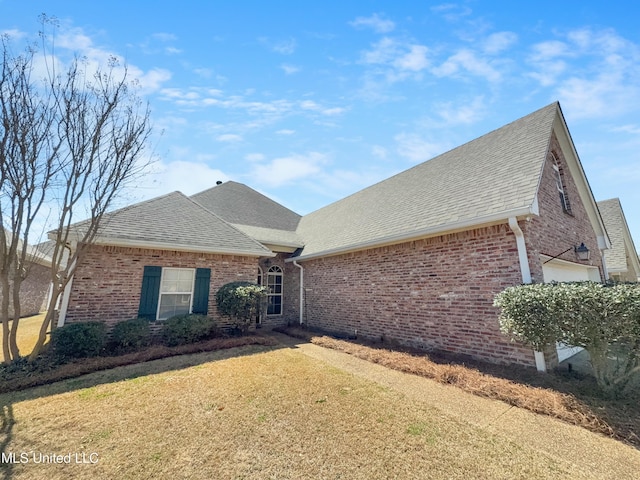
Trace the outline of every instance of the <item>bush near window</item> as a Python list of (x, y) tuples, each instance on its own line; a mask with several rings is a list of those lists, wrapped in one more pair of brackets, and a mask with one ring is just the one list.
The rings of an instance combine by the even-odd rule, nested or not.
[(597, 382), (605, 392), (616, 395), (622, 393), (632, 382), (640, 377), (640, 283), (615, 283), (575, 282), (525, 285), (508, 288), (495, 297), (494, 305), (501, 308), (499, 320), (502, 332), (514, 339), (529, 345), (539, 351), (558, 342), (573, 346), (582, 347), (589, 353)]
[(177, 346), (192, 343), (212, 337), (216, 335), (217, 331), (215, 322), (213, 318), (204, 315), (196, 314), (186, 314), (172, 317), (163, 322), (160, 335), (162, 343), (168, 346)]
[(149, 320), (142, 318), (137, 318), (121, 322), (115, 325), (111, 332), (111, 336), (109, 344), (111, 350), (118, 354), (131, 352), (150, 345), (152, 340)]
[(107, 337), (105, 324), (101, 322), (83, 322), (65, 325), (52, 331), (51, 336), (51, 351), (58, 361), (63, 361), (76, 358), (92, 357), (99, 355), (104, 349)]
[(267, 297), (267, 288), (248, 282), (239, 281), (229, 283), (222, 286), (218, 291), (216, 295), (216, 299), (219, 312), (223, 315), (230, 317), (234, 320), (234, 328), (241, 333), (246, 333), (263, 308)]

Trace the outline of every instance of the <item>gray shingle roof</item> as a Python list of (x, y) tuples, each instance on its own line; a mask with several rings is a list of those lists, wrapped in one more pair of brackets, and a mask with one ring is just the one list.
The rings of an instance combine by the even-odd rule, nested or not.
[[(611, 271), (628, 271), (627, 253), (631, 255), (635, 255), (635, 248), (633, 244), (629, 245), (625, 245), (625, 233), (627, 233), (631, 242), (633, 242), (628, 231), (628, 227), (619, 198), (608, 199), (597, 203), (600, 212), (608, 234), (611, 241), (611, 249), (607, 250), (606, 255), (607, 268)], [(627, 248), (632, 251), (627, 252)]]
[[(180, 192), (175, 192), (126, 207), (107, 214), (103, 217), (96, 241), (105, 244), (152, 246), (160, 248), (217, 253), (225, 253), (272, 256), (271, 252), (259, 243)], [(82, 222), (73, 226), (80, 232), (87, 222)]]
[(301, 256), (313, 256), (371, 245), (392, 238), (404, 238), (427, 231), (443, 231), (465, 223), (480, 224), (483, 218), (488, 218), (532, 208), (555, 120), (561, 109), (556, 102), (483, 136), (303, 217), (296, 232), (306, 241)]
[(295, 231), (301, 216), (249, 187), (243, 184), (230, 181), (221, 184), (191, 196), (191, 198), (229, 223), (291, 232)]

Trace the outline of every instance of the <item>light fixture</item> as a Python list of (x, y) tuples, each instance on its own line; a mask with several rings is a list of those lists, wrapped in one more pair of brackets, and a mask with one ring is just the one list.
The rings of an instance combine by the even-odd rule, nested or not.
[(573, 249), (576, 255), (577, 260), (582, 261), (586, 261), (590, 259), (590, 251), (582, 241), (580, 246), (576, 246), (570, 247), (564, 251), (546, 260), (543, 265), (557, 258)]
[(584, 243), (581, 243), (579, 247), (575, 247), (575, 253), (578, 260), (582, 261), (586, 261), (590, 259), (590, 250), (586, 247)]

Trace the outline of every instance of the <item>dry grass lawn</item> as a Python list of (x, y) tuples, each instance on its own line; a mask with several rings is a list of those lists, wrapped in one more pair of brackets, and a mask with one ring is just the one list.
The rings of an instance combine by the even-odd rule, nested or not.
[[(30, 354), (36, 343), (39, 333), (40, 328), (46, 315), (42, 312), (41, 314), (20, 319), (18, 327), (17, 343), (20, 352), (22, 356), (26, 356)], [(2, 360), (4, 362), (4, 354), (0, 353)], [(0, 333), (2, 330), (2, 325), (0, 325)]]
[(289, 335), (306, 340), (317, 345), (347, 353), (356, 357), (400, 371), (431, 379), (443, 384), (452, 385), (472, 394), (501, 401), (536, 413), (546, 415), (617, 439), (640, 449), (640, 405), (635, 394), (619, 399), (605, 398), (599, 393), (593, 377), (582, 375), (561, 376), (556, 374), (541, 375), (531, 369), (513, 368), (453, 358), (439, 357), (431, 353), (407, 351), (400, 349), (390, 349), (364, 342), (346, 341), (315, 334), (308, 330), (293, 327), (282, 330)]
[[(444, 479), (591, 478), (579, 465), (530, 447), (526, 443), (496, 435), (443, 414), (431, 406), (308, 357), (294, 349), (250, 346), (231, 350), (168, 358), (104, 371), (47, 386), (1, 395), (2, 409), (0, 440), (1, 452), (26, 453), (30, 463), (0, 465), (0, 478), (9, 479), (242, 479), (335, 479), (420, 478)], [(85, 454), (85, 459), (98, 459), (96, 464), (33, 464), (34, 454)]]

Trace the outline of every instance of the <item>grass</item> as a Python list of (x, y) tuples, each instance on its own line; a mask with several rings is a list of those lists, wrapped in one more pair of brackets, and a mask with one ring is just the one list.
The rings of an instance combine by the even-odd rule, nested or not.
[(344, 341), (296, 327), (281, 330), (292, 336), (306, 340), (318, 345), (348, 353), (356, 357), (394, 369), (432, 379), (444, 384), (453, 385), (475, 395), (502, 401), (514, 406), (545, 415), (606, 435), (640, 449), (640, 405), (636, 396), (620, 399), (612, 399), (601, 396), (593, 377), (577, 374), (553, 374), (541, 375), (531, 369), (512, 368), (451, 357), (399, 349), (388, 349), (364, 342)]
[[(0, 478), (16, 480), (37, 478), (60, 479), (179, 479), (317, 479), (424, 478), (441, 479), (595, 478), (599, 476), (570, 459), (539, 450), (518, 439), (498, 435), (448, 416), (424, 402), (341, 371), (293, 349), (262, 346), (245, 346), (237, 349), (175, 357), (104, 371), (42, 387), (1, 395), (0, 445), (3, 452), (85, 454), (85, 459), (98, 459), (96, 464), (1, 464)], [(626, 478), (618, 470), (611, 478)]]
[[(45, 317), (45, 313), (32, 316), (21, 318), (19, 322), (18, 329), (17, 342), (19, 350), (22, 356), (26, 356), (30, 354), (34, 347), (38, 338), (40, 329)], [(2, 359), (4, 362), (4, 353), (2, 353)], [(1, 332), (3, 327), (0, 324), (0, 330)]]

